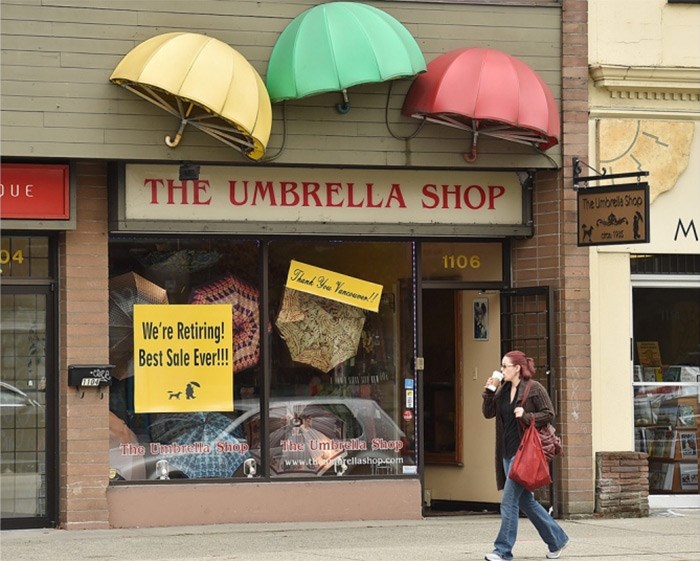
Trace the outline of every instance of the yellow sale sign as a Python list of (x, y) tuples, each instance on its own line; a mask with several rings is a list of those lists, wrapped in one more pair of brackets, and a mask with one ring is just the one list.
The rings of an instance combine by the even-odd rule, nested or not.
[(367, 310), (377, 312), (383, 288), (382, 285), (359, 279), (296, 261), (291, 260), (286, 287)]
[(233, 354), (232, 309), (231, 305), (134, 305), (134, 397), (136, 413), (220, 411), (233, 411)]

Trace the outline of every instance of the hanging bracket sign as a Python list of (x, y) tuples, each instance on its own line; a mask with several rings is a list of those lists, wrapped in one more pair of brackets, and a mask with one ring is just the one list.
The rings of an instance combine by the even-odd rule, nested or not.
[(589, 246), (640, 243), (650, 242), (649, 211), (649, 185), (645, 181), (629, 184), (600, 187), (593, 187), (577, 190), (577, 236), (578, 246)]

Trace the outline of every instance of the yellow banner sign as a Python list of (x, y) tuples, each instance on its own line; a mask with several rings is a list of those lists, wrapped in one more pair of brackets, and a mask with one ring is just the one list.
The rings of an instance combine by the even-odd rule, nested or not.
[(377, 312), (383, 288), (382, 285), (359, 279), (292, 260), (289, 269), (286, 287), (371, 311)]
[(226, 305), (134, 305), (134, 397), (136, 413), (221, 411), (233, 411), (233, 357), (232, 306)]

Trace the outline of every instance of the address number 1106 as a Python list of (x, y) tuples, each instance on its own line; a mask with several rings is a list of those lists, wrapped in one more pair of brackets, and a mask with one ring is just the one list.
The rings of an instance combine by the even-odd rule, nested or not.
[(480, 257), (476, 255), (469, 256), (460, 254), (461, 255), (443, 255), (442, 258), (443, 268), (448, 270), (459, 269), (478, 269), (481, 265)]

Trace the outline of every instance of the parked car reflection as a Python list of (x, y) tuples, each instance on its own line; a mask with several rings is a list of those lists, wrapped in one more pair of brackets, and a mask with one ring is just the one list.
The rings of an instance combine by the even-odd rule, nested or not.
[[(355, 398), (329, 397), (275, 399), (270, 402), (268, 424), (271, 472), (273, 476), (288, 477), (334, 475), (395, 475), (415, 472), (412, 454), (405, 434), (385, 411), (374, 400)], [(112, 442), (110, 455), (114, 479), (138, 480), (145, 479), (254, 477), (261, 474), (262, 454), (260, 444), (260, 403), (256, 400), (244, 400), (235, 402), (235, 411), (231, 413), (184, 413), (151, 415), (150, 443), (138, 444), (135, 435), (116, 422), (111, 423)]]
[(45, 418), (43, 406), (18, 388), (5, 382), (0, 382), (0, 438), (2, 454), (0, 473), (0, 493), (3, 515), (12, 516), (30, 516), (41, 514), (41, 501), (44, 491), (42, 483), (42, 476), (44, 456), (44, 430)]

